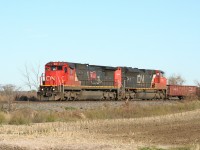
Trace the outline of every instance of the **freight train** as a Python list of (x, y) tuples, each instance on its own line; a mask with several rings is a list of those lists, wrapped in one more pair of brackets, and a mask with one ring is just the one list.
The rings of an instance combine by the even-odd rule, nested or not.
[(120, 67), (102, 66), (85, 64), (66, 62), (50, 62), (45, 65), (45, 73), (41, 75), (40, 81), (40, 85), (39, 89), (37, 93), (38, 99), (43, 100), (109, 100), (140, 99), (144, 100), (161, 99), (168, 99), (174, 97), (178, 97), (179, 99), (196, 94), (196, 87), (192, 86), (183, 86), (167, 85), (167, 80), (164, 76), (164, 72), (160, 70), (145, 69), (141, 69), (129, 67)]

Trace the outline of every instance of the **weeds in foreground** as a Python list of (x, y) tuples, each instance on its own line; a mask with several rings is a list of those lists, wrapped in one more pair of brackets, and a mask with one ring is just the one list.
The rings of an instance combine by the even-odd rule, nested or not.
[(198, 101), (195, 101), (191, 102), (179, 103), (168, 105), (165, 104), (161, 105), (156, 105), (152, 106), (146, 105), (142, 105), (126, 104), (116, 108), (108, 108), (106, 107), (99, 109), (86, 110), (83, 112), (88, 119), (111, 119), (130, 118), (136, 118), (147, 117), (164, 115), (189, 111), (200, 109), (200, 102)]
[(144, 148), (139, 148), (139, 150), (167, 150), (165, 149), (153, 147), (142, 147)]
[(144, 148), (139, 148), (139, 150), (192, 150), (192, 148), (188, 147), (182, 147), (170, 148), (166, 149), (153, 147), (142, 147)]
[(2, 124), (6, 122), (6, 118), (4, 113), (2, 112), (0, 112), (0, 124)]
[(57, 121), (68, 122), (88, 119), (86, 120), (105, 119), (114, 119), (135, 118), (157, 116), (159, 116), (169, 114), (177, 113), (199, 109), (200, 109), (200, 101), (191, 101), (193, 102), (188, 102), (172, 104), (154, 105), (153, 106), (145, 105), (125, 104), (119, 107), (101, 107), (93, 109), (83, 110), (79, 110), (72, 107), (68, 107), (64, 109), (66, 110), (62, 112), (46, 111), (36, 111), (26, 108), (28, 109), (23, 109), (11, 112), (9, 114), (10, 117), (6, 117), (7, 113), (0, 112), (0, 124), (17, 124), (17, 125), (34, 123), (55, 122)]

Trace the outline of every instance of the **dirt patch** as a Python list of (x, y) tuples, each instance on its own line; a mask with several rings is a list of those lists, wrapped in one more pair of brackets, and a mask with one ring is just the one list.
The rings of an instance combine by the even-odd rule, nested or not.
[(95, 149), (99, 150), (104, 149), (110, 150), (115, 149), (138, 149), (138, 147), (153, 146), (160, 147), (160, 146), (165, 148), (177, 146), (188, 146), (200, 143), (200, 110), (163, 116), (156, 117), (152, 117), (133, 119), (121, 119), (95, 120), (91, 121), (87, 120), (75, 122), (67, 123), (62, 122), (33, 124), (28, 126), (24, 125), (17, 126), (15, 125), (4, 125), (0, 126), (0, 149), (5, 149), (9, 150), (16, 149), (22, 150), (31, 149), (39, 149), (41, 150), (46, 149), (50, 149), (54, 150), (59, 149), (70, 149), (74, 150), (79, 149)]
[(143, 139), (149, 139), (146, 141), (150, 140), (152, 144), (161, 144), (180, 145), (191, 145), (195, 143), (200, 143), (200, 120), (191, 120), (191, 122), (174, 122), (163, 124), (149, 124), (149, 126), (143, 129), (147, 131), (141, 133), (137, 135), (138, 140)]
[(181, 146), (199, 144), (200, 142), (200, 110), (196, 110), (198, 111), (193, 111), (189, 112), (176, 114), (172, 115), (168, 115), (160, 117), (155, 117), (135, 119), (119, 120), (115, 120), (114, 122), (101, 124), (97, 126), (98, 130), (97, 132), (105, 135), (115, 139), (120, 139), (127, 142), (135, 141), (136, 142), (141, 142), (145, 144), (156, 145), (164, 145)]
[(36, 150), (44, 150), (48, 149), (55, 150), (76, 150), (95, 149), (99, 150), (106, 149), (104, 150), (123, 149), (137, 149), (137, 143), (131, 143), (127, 144), (115, 139), (107, 139), (107, 137), (103, 135), (91, 132), (96, 129), (92, 128), (94, 122), (90, 122), (84, 121), (86, 122), (68, 123), (48, 123), (36, 124), (29, 126), (22, 125), (20, 126), (11, 125), (7, 125), (0, 127), (0, 149), (8, 149), (6, 150), (18, 149), (27, 150), (25, 149)]

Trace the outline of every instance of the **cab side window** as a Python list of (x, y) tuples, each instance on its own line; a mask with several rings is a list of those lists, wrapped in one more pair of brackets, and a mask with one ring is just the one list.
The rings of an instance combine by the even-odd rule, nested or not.
[(74, 74), (73, 73), (73, 69), (70, 68), (70, 75)]
[(64, 71), (66, 74), (67, 72), (67, 68), (65, 66)]
[(58, 70), (62, 70), (62, 66), (58, 66), (58, 68), (57, 66)]

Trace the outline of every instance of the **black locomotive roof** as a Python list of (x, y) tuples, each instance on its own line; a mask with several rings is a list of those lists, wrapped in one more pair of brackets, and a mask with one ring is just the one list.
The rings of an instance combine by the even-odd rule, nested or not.
[[(78, 65), (85, 65), (89, 67), (98, 67), (108, 70), (115, 70), (119, 67), (106, 66), (96, 65), (84, 64), (80, 63), (66, 62), (59, 62), (61, 63), (65, 63), (69, 64), (70, 69), (71, 68), (75, 68), (77, 64)], [(118, 66), (121, 68), (125, 70), (125, 71), (132, 72), (145, 72), (143, 73), (148, 72), (153, 72), (157, 70), (154, 69), (143, 69), (128, 67), (122, 66)], [(164, 72), (160, 70), (158, 70), (160, 72), (164, 74)], [(49, 64), (54, 62), (48, 62), (50, 63), (46, 63)]]
[(128, 67), (121, 67), (124, 71), (129, 72), (140, 73), (138, 72), (149, 73), (147, 72), (152, 73), (156, 73), (156, 71), (158, 71), (162, 73), (163, 75), (164, 73), (164, 72), (160, 70), (150, 69), (143, 69)]
[(107, 66), (95, 65), (85, 64), (77, 63), (65, 62), (68, 63), (70, 67), (73, 66), (71, 67), (75, 67), (75, 65), (85, 65), (89, 67), (97, 67), (102, 68), (108, 70), (116, 70), (117, 68), (118, 67)]

